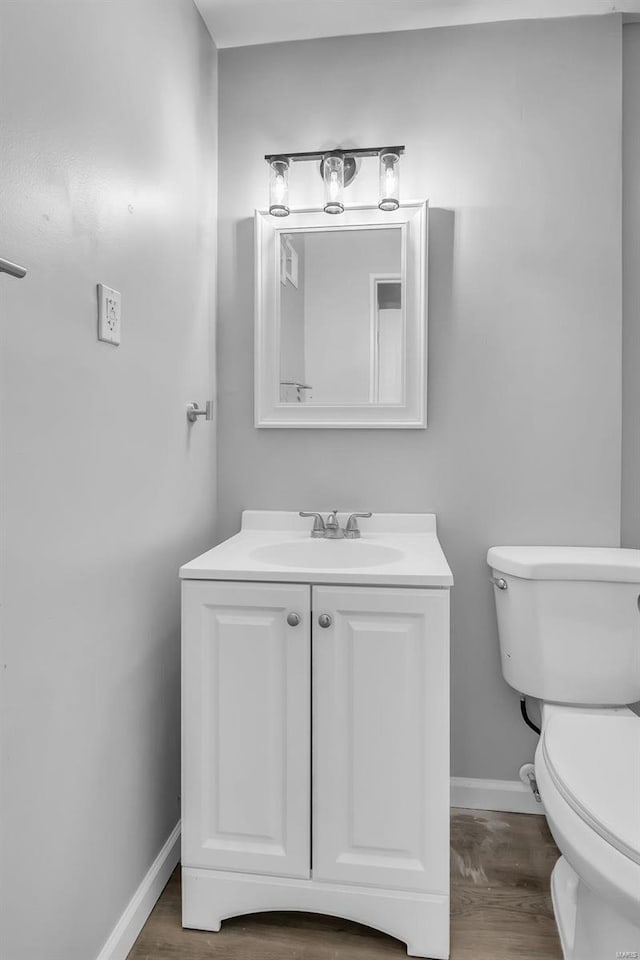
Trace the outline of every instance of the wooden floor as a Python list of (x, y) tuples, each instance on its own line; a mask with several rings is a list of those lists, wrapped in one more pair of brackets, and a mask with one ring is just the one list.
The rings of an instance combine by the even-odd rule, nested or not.
[[(549, 877), (558, 854), (543, 817), (456, 809), (452, 813), (452, 935), (451, 960), (563, 960), (555, 928), (549, 892)], [(173, 875), (129, 955), (128, 960), (399, 960), (407, 956), (404, 944), (378, 932), (347, 921), (299, 913), (267, 913), (225, 920), (219, 934), (182, 929), (180, 921), (180, 869)]]

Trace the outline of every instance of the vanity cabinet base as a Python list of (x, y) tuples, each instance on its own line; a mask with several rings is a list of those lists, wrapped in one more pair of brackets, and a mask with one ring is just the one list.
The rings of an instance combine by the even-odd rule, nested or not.
[(188, 928), (219, 932), (222, 920), (235, 916), (264, 911), (302, 911), (341, 917), (382, 931), (406, 943), (408, 956), (445, 960), (449, 959), (449, 897), (445, 895), (421, 894), (328, 883), (310, 880), (261, 876), (182, 867), (182, 926)]

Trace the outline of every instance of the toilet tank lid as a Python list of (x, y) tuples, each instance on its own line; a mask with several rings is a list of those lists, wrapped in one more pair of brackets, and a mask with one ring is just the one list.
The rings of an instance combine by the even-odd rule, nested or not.
[(487, 556), (487, 564), (498, 572), (526, 579), (539, 580), (571, 580), (640, 583), (640, 550), (633, 549), (606, 547), (530, 546), (496, 546), (489, 549)]

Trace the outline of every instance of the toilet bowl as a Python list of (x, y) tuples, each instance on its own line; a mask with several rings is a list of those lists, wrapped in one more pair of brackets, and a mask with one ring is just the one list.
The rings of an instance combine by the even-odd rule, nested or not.
[(554, 869), (552, 880), (553, 905), (565, 960), (603, 960), (607, 957), (640, 957), (640, 718), (628, 711), (589, 711), (545, 705), (543, 709), (543, 729), (535, 760), (536, 777), (550, 828), (562, 856)]
[(542, 700), (542, 729), (535, 759), (536, 779), (549, 825), (562, 856), (554, 868), (551, 886), (553, 906), (565, 960), (633, 960), (640, 957), (640, 718), (625, 705), (640, 700), (640, 551), (609, 548), (491, 547), (487, 559), (494, 581), (503, 674), (511, 687)]

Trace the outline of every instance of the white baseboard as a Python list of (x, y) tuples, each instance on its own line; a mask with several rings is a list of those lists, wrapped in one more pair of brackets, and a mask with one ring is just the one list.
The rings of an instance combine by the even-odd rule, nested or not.
[(520, 781), (492, 780), (469, 778), (451, 778), (451, 806), (462, 808), (533, 814), (544, 814), (544, 805), (536, 801), (532, 791)]
[(179, 861), (180, 855), (180, 845), (181, 825), (179, 821), (174, 828), (121, 916), (96, 960), (125, 960), (168, 880)]

